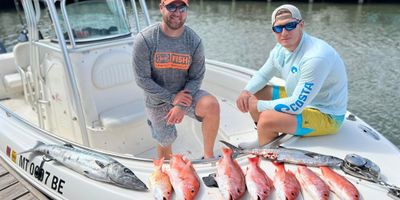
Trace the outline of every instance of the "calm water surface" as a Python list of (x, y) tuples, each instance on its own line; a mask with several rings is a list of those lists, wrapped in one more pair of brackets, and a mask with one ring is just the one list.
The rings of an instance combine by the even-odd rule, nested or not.
[[(356, 4), (304, 3), (296, 3), (302, 12), (305, 23), (305, 31), (328, 42), (339, 52), (346, 63), (349, 81), (349, 97), (348, 110), (354, 113), (380, 132), (400, 148), (400, 77), (400, 4), (368, 4), (360, 5)], [(267, 58), (275, 43), (271, 28), (270, 14), (280, 3), (275, 2), (269, 3), (265, 2), (239, 1), (198, 1), (191, 0), (187, 24), (195, 30), (203, 39), (206, 50), (206, 58), (213, 59), (254, 69), (260, 68)], [(10, 52), (16, 41), (16, 36), (23, 26), (14, 10), (0, 10), (0, 38)], [(159, 0), (147, 1), (153, 23), (161, 20), (158, 8)]]

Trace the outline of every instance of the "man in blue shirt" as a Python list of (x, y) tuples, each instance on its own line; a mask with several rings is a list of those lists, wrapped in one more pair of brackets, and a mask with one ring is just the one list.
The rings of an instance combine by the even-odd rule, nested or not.
[[(258, 137), (258, 144), (262, 146), (272, 141), (281, 133), (285, 133), (303, 136), (315, 136), (336, 133), (342, 124), (347, 107), (347, 78), (345, 65), (336, 50), (324, 41), (309, 35), (303, 31), (304, 22), (299, 10), (295, 6), (286, 4), (275, 9), (272, 15), (272, 29), (277, 41), (276, 45), (271, 51), (266, 63), (259, 69), (246, 86), (237, 99), (237, 107), (243, 112), (249, 112), (257, 125)], [(266, 85), (273, 76), (279, 76), (286, 81), (285, 87)]]

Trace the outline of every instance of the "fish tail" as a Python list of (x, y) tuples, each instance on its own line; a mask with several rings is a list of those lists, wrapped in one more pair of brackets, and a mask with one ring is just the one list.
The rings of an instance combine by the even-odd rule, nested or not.
[(258, 165), (259, 163), (259, 156), (256, 156), (252, 157), (248, 157), (249, 163), (250, 163), (254, 165)]
[(233, 158), (237, 157), (238, 155), (243, 153), (243, 149), (240, 148), (235, 146), (234, 145), (222, 140), (219, 141), (222, 143), (231, 149), (232, 149), (234, 153), (233, 154)]
[(276, 171), (285, 171), (285, 167), (284, 163), (278, 162), (272, 162), (275, 167), (276, 167)]
[(32, 148), (28, 150), (17, 153), (17, 155), (26, 154), (24, 153), (34, 152), (36, 148), (40, 146), (46, 144), (40, 141), (37, 141), (36, 145)]
[(160, 169), (161, 171), (164, 160), (164, 157), (160, 158), (162, 159), (155, 159), (153, 160), (154, 168), (156, 169)]

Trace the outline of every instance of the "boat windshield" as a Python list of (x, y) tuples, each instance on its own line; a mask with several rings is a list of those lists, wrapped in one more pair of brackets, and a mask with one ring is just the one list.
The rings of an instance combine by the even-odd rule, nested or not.
[[(76, 42), (87, 42), (100, 40), (118, 37), (130, 34), (129, 26), (126, 18), (126, 14), (124, 9), (121, 4), (114, 0), (105, 0), (101, 1), (86, 1), (70, 4), (66, 6), (66, 11), (68, 19), (73, 36)], [(65, 31), (66, 40), (68, 40), (68, 36)]]

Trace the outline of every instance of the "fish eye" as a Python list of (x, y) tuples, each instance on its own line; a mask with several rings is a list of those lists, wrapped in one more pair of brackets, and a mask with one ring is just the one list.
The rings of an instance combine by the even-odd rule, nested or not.
[(191, 193), (194, 193), (196, 191), (192, 190), (191, 189)]
[(127, 168), (125, 168), (124, 171), (126, 173), (130, 173), (130, 170)]

